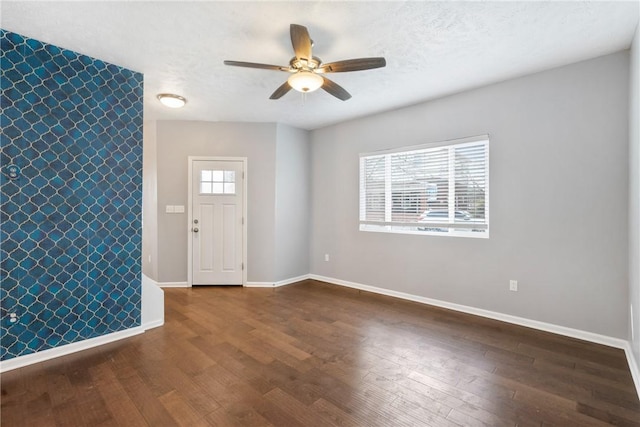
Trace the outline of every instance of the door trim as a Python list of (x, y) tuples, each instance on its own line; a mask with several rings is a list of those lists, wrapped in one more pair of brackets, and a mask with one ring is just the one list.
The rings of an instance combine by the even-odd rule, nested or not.
[(193, 286), (193, 235), (192, 230), (193, 213), (192, 209), (193, 169), (193, 165), (194, 161), (239, 161), (243, 163), (243, 170), (244, 174), (243, 185), (243, 209), (242, 213), (243, 217), (242, 231), (243, 235), (242, 242), (242, 260), (243, 264), (242, 277), (242, 286), (246, 286), (248, 266), (247, 261), (247, 226), (248, 222), (247, 207), (247, 190), (248, 186), (247, 157), (230, 157), (208, 156), (188, 156), (188, 192), (187, 217), (186, 230), (188, 238), (187, 283), (188, 288)]

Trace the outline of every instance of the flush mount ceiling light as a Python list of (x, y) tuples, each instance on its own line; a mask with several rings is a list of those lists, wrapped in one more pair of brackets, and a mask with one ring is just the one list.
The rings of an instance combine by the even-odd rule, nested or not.
[(312, 92), (318, 89), (322, 86), (324, 82), (323, 78), (319, 75), (311, 71), (305, 70), (301, 70), (293, 74), (288, 78), (288, 82), (291, 87), (297, 91), (305, 93), (308, 92)]
[(186, 103), (186, 98), (175, 94), (164, 93), (157, 95), (158, 100), (164, 105), (170, 108), (179, 108), (183, 107)]

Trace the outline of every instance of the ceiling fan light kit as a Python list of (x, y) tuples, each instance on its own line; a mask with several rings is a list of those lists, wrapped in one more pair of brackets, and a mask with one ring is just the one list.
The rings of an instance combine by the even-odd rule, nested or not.
[(164, 105), (170, 108), (180, 108), (184, 107), (187, 101), (184, 97), (175, 94), (163, 93), (157, 95), (158, 100)]
[(290, 24), (290, 34), (295, 56), (291, 60), (288, 67), (275, 65), (238, 61), (224, 60), (225, 65), (281, 71), (292, 73), (288, 80), (274, 91), (269, 99), (279, 99), (292, 89), (303, 93), (312, 92), (320, 88), (344, 102), (352, 96), (342, 87), (322, 75), (328, 73), (358, 71), (378, 68), (386, 66), (386, 60), (382, 57), (363, 58), (346, 60), (325, 64), (318, 58), (313, 56), (311, 51), (313, 44), (306, 27), (295, 24)]

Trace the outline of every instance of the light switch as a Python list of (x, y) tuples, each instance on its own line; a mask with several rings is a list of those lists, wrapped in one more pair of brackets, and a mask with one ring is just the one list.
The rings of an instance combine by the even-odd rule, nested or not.
[(185, 208), (184, 205), (175, 205), (174, 208), (174, 212), (177, 213), (183, 213), (185, 212)]
[(166, 205), (166, 209), (165, 212), (168, 213), (174, 213), (175, 211), (175, 206), (171, 205)]

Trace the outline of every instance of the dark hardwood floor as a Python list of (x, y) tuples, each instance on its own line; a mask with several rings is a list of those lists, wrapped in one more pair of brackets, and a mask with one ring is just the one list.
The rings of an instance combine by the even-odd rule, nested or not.
[(460, 313), (312, 281), (307, 281), (275, 289), (228, 287), (202, 287), (191, 289), (165, 289), (166, 325), (125, 340), (2, 374), (1, 426), (266, 426), (508, 426), (557, 426), (640, 425), (640, 405), (623, 351)]

